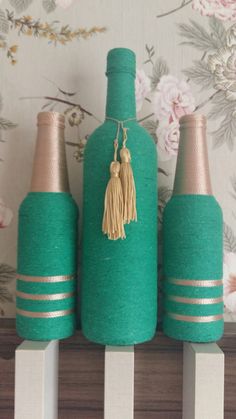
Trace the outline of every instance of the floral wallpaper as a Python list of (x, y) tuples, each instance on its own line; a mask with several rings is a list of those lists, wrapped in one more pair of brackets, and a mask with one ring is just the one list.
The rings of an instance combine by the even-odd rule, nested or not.
[[(29, 187), (36, 132), (36, 115), (41, 109), (62, 111), (66, 118), (66, 141), (71, 190), (80, 207), (82, 199), (82, 172), (84, 148), (90, 134), (104, 119), (106, 88), (105, 68), (107, 50), (119, 46), (129, 47), (135, 51), (137, 56), (136, 95), (137, 115), (140, 122), (150, 132), (156, 144), (159, 157), (159, 198), (158, 211), (160, 238), (163, 209), (171, 195), (179, 140), (179, 120), (182, 115), (192, 112), (204, 112), (208, 118), (208, 147), (213, 190), (224, 212), (224, 288), (225, 318), (229, 321), (236, 320), (236, 179), (235, 156), (236, 122), (236, 1), (229, 0), (150, 0), (148, 9), (144, 1), (125, 0), (119, 1), (109, 0), (1, 0), (0, 5), (0, 316), (14, 317), (17, 220), (17, 210)], [(162, 262), (160, 257), (160, 277)]]

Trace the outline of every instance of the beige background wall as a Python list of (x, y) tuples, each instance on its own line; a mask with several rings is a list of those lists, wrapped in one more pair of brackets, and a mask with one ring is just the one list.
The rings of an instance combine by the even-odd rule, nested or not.
[[(160, 166), (166, 174), (159, 173), (161, 210), (171, 190), (176, 160), (176, 146), (178, 142), (178, 116), (197, 108), (203, 112), (216, 118), (209, 120), (208, 135), (208, 145), (213, 188), (216, 196), (223, 208), (225, 221), (225, 285), (227, 311), (236, 311), (236, 213), (236, 169), (235, 165), (236, 105), (236, 4), (231, 1), (194, 0), (190, 1), (172, 0), (120, 0), (63, 0), (1, 0), (0, 5), (0, 132), (0, 227), (0, 258), (0, 314), (10, 317), (15, 313), (14, 302), (16, 255), (17, 209), (29, 187), (36, 132), (36, 114), (46, 105), (45, 110), (53, 109), (66, 113), (67, 122), (66, 133), (67, 151), (71, 190), (81, 208), (82, 156), (85, 139), (104, 118), (106, 87), (105, 68), (107, 51), (114, 47), (128, 47), (136, 51), (139, 77), (137, 81), (138, 118), (145, 118), (145, 124), (152, 133), (160, 152)], [(77, 104), (94, 115), (82, 115)], [(61, 100), (74, 103), (74, 105), (64, 104)], [(45, 96), (51, 96), (54, 100), (47, 100)]]

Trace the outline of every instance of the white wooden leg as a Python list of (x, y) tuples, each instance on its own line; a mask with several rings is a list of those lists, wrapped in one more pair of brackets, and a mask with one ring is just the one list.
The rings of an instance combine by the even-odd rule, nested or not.
[(15, 366), (15, 419), (58, 419), (58, 349), (59, 345), (58, 341), (25, 341), (16, 349)]
[(204, 344), (184, 343), (183, 366), (183, 419), (224, 419), (224, 354), (216, 343)]
[(134, 415), (134, 347), (132, 346), (120, 347), (106, 346), (105, 355), (105, 382), (104, 413), (104, 419), (133, 419)]

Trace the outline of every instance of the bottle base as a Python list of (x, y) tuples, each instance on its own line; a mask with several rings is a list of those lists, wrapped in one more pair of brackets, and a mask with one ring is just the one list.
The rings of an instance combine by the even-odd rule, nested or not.
[(218, 341), (222, 337), (224, 330), (224, 319), (213, 322), (203, 323), (184, 322), (172, 319), (167, 316), (164, 316), (163, 323), (163, 331), (165, 335), (174, 339), (183, 341), (187, 341), (195, 343), (208, 343)]
[(90, 341), (94, 343), (103, 345), (108, 346), (130, 346), (138, 344), (141, 344), (149, 341), (152, 340), (156, 333), (156, 327), (149, 333), (148, 334), (145, 330), (145, 333), (134, 336), (135, 335), (129, 336), (106, 336), (108, 335), (101, 336), (94, 334), (83, 329), (82, 330), (83, 335)]
[(67, 338), (71, 336), (75, 333), (76, 325), (76, 318), (75, 314), (69, 315), (62, 318), (51, 318), (47, 319), (31, 318), (27, 318), (23, 316), (17, 314), (16, 319), (16, 329), (19, 336), (27, 340), (40, 341), (56, 340), (63, 339)]

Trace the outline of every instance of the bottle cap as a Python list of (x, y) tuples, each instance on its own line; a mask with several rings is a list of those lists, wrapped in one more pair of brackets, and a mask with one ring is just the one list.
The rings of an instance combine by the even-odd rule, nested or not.
[(201, 114), (188, 114), (190, 115), (185, 115), (180, 118), (180, 129), (191, 128), (196, 128), (194, 127), (201, 128), (206, 128), (207, 122), (205, 115)]
[(135, 54), (132, 50), (125, 48), (115, 48), (111, 50), (110, 50), (107, 57), (107, 68), (106, 75), (108, 75), (112, 73), (118, 73), (123, 72), (132, 74), (135, 78), (136, 70), (136, 58)]
[(53, 112), (55, 111), (51, 112), (42, 112), (38, 113), (37, 118), (37, 126), (47, 125), (54, 126), (58, 126), (62, 128), (66, 127), (65, 126), (65, 119), (64, 115), (58, 112)]

